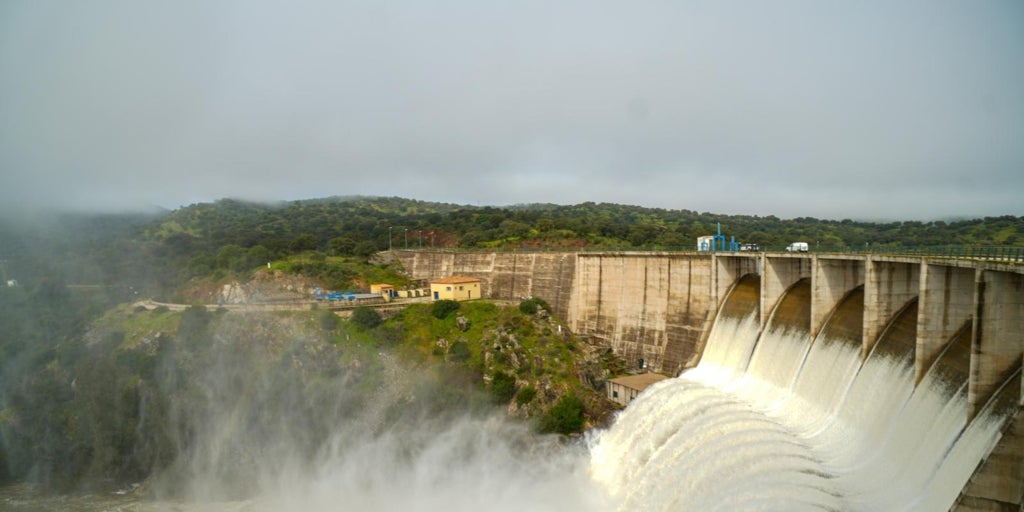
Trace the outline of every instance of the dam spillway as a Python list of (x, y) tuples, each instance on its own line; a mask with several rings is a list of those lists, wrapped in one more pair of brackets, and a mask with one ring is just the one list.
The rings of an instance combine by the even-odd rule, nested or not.
[(901, 327), (911, 310), (902, 312), (872, 353), (860, 364), (860, 344), (851, 342), (863, 310), (863, 294), (856, 289), (841, 302), (812, 343), (806, 340), (807, 315), (801, 318), (799, 305), (809, 300), (807, 281), (798, 282), (774, 311), (763, 332), (758, 326), (756, 294), (757, 280), (745, 279), (738, 284), (715, 321), (701, 364), (677, 378), (655, 385), (629, 406), (610, 431), (599, 434), (593, 448), (593, 472), (621, 501), (622, 510), (947, 510), (957, 501), (960, 488), (995, 443), (1011, 411), (997, 399), (967, 425), (966, 374), (950, 370), (944, 360), (962, 357), (955, 349), (940, 356), (915, 389), (913, 355), (905, 349), (909, 332)]
[[(811, 510), (934, 510), (952, 507), (957, 510), (1018, 510), (1024, 500), (1024, 417), (1020, 374), (1024, 356), (1024, 271), (1020, 266), (994, 261), (878, 255), (738, 253), (426, 253), (397, 252), (405, 268), (418, 279), (465, 273), (483, 279), (485, 296), (511, 300), (530, 295), (545, 298), (578, 334), (608, 345), (628, 360), (644, 359), (653, 370), (681, 377), (656, 386), (649, 395), (659, 396), (667, 386), (688, 399), (722, 392), (740, 408), (741, 425), (751, 426), (750, 410), (767, 418), (741, 448), (707, 445), (709, 439), (744, 439), (743, 428), (719, 430), (704, 425), (670, 423), (675, 408), (708, 414), (707, 404), (670, 401), (646, 406), (647, 393), (630, 406), (613, 429), (648, 447), (675, 430), (690, 432), (687, 444), (697, 437), (707, 460), (722, 464), (727, 458), (714, 452), (758, 454), (768, 443), (755, 435), (786, 435), (784, 445), (798, 450), (780, 458), (800, 462), (792, 470), (801, 489), (817, 489)], [(747, 495), (752, 504), (782, 491), (767, 485), (759, 491), (753, 480), (731, 495), (731, 503)], [(664, 459), (652, 459), (642, 472), (679, 470)], [(641, 425), (623, 426), (643, 415), (661, 434), (648, 434)], [(757, 457), (725, 467), (751, 469), (765, 463)], [(801, 504), (807, 496), (790, 494)], [(719, 410), (717, 422), (730, 415)], [(629, 496), (655, 493), (652, 488)], [(616, 473), (609, 481), (627, 477)]]

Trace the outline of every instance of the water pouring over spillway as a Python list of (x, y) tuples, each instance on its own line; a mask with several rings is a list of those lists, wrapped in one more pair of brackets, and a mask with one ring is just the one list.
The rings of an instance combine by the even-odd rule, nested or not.
[[(970, 421), (967, 396), (969, 332), (961, 331), (916, 384), (914, 359), (916, 300), (897, 313), (866, 357), (861, 350), (864, 291), (857, 288), (842, 299), (813, 340), (809, 333), (809, 280), (801, 280), (787, 291), (762, 328), (758, 319), (759, 280), (740, 279), (718, 314), (699, 365), (678, 377), (656, 384), (639, 396), (619, 417), (612, 428), (592, 438), (591, 473), (619, 501), (619, 510), (788, 510), (948, 510), (979, 463), (994, 446), (1014, 404), (1010, 392), (1001, 392)], [(1019, 373), (1004, 386), (1010, 390), (1020, 387)]]

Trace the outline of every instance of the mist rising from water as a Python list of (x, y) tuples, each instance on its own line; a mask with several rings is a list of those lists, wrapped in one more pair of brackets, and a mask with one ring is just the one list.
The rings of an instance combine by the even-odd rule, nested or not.
[[(53, 386), (68, 394), (64, 407), (78, 415), (76, 435), (85, 431), (83, 451), (18, 451), (20, 461), (54, 453), (56, 463), (70, 463), (63, 454), (88, 452), (81, 480), (93, 495), (55, 494), (45, 484), (34, 491), (29, 483), (0, 487), (0, 509), (42, 511), (274, 511), (293, 510), (314, 511), (359, 510), (396, 511), (477, 510), (608, 511), (605, 493), (589, 479), (586, 445), (535, 433), (531, 425), (510, 418), (477, 388), (479, 376), (462, 364), (409, 364), (380, 341), (328, 342), (307, 317), (218, 313), (193, 308), (183, 313), (175, 336), (157, 335), (122, 344), (123, 337), (90, 336), (76, 362), (77, 379), (53, 380)], [(92, 484), (126, 464), (138, 464), (142, 477), (111, 495), (110, 481)], [(156, 312), (135, 312), (149, 323), (167, 319)], [(124, 456), (100, 452), (120, 448), (124, 442)], [(124, 367), (111, 364), (114, 357), (126, 362)], [(36, 472), (45, 477), (46, 465)]]
[(343, 369), (300, 381), (292, 364), (266, 363), (226, 351), (223, 361), (210, 366), (200, 378), (207, 396), (195, 400), (205, 406), (188, 410), (179, 455), (174, 465), (153, 480), (152, 490), (159, 503), (189, 503), (188, 507), (221, 506), (256, 511), (302, 510), (309, 511), (362, 510), (398, 511), (479, 510), (594, 511), (607, 509), (605, 494), (587, 478), (588, 461), (585, 446), (535, 434), (529, 425), (507, 419), (503, 411), (466, 407), (461, 401), (444, 401), (445, 390), (436, 386), (434, 368), (411, 369), (384, 352)]

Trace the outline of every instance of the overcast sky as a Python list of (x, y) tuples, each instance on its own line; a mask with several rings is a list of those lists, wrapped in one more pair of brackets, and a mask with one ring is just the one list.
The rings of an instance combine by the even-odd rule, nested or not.
[(119, 209), (152, 206), (171, 208), (228, 197), (262, 200), (286, 200), (345, 195), (378, 195), (476, 205), (608, 202), (719, 213), (879, 220), (960, 218), (1024, 213), (1024, 1), (941, 0), (759, 1), (442, 0), (438, 1), (255, 0), (93, 1), (3, 0), (0, 4), (0, 196), (3, 208), (46, 205), (62, 208)]

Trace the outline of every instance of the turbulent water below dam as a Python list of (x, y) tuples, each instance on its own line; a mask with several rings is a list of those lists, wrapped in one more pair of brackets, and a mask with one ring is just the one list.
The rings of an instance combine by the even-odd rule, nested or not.
[(804, 281), (789, 291), (774, 311), (764, 331), (759, 333), (756, 280), (737, 285), (719, 314), (699, 366), (677, 378), (654, 385), (634, 401), (609, 431), (598, 434), (590, 453), (591, 476), (609, 492), (619, 510), (753, 510), (948, 511), (980, 461), (996, 443), (1012, 406), (1006, 402), (1012, 393), (1001, 393), (969, 425), (966, 395), (969, 332), (960, 333), (915, 387), (914, 369), (916, 304), (911, 303), (894, 319), (863, 363), (861, 357), (862, 291), (852, 293), (842, 301), (812, 344), (808, 342), (810, 284)]
[[(539, 437), (502, 417), (463, 417), (443, 421), (401, 425), (373, 433), (358, 427), (366, 418), (353, 417), (343, 421), (329, 444), (311, 456), (290, 454), (287, 444), (253, 447), (267, 454), (254, 478), (256, 491), (242, 499), (224, 499), (217, 490), (222, 430), (211, 428), (202, 454), (194, 454), (195, 471), (176, 499), (141, 500), (132, 492), (99, 496), (40, 496), (23, 485), (0, 488), (0, 510), (244, 511), (296, 510), (459, 511), (665, 511), (826, 510), (845, 511), (948, 510), (980, 460), (993, 446), (1006, 419), (998, 398), (973, 421), (967, 423), (967, 336), (957, 337), (915, 386), (913, 354), (916, 307), (913, 303), (896, 317), (866, 359), (861, 357), (860, 334), (864, 298), (855, 293), (843, 300), (814, 342), (808, 342), (808, 290), (798, 285), (782, 300), (762, 332), (757, 318), (756, 283), (740, 281), (718, 315), (699, 367), (648, 388), (621, 414), (610, 429), (592, 432), (575, 444)], [(257, 443), (276, 444), (271, 438)]]

